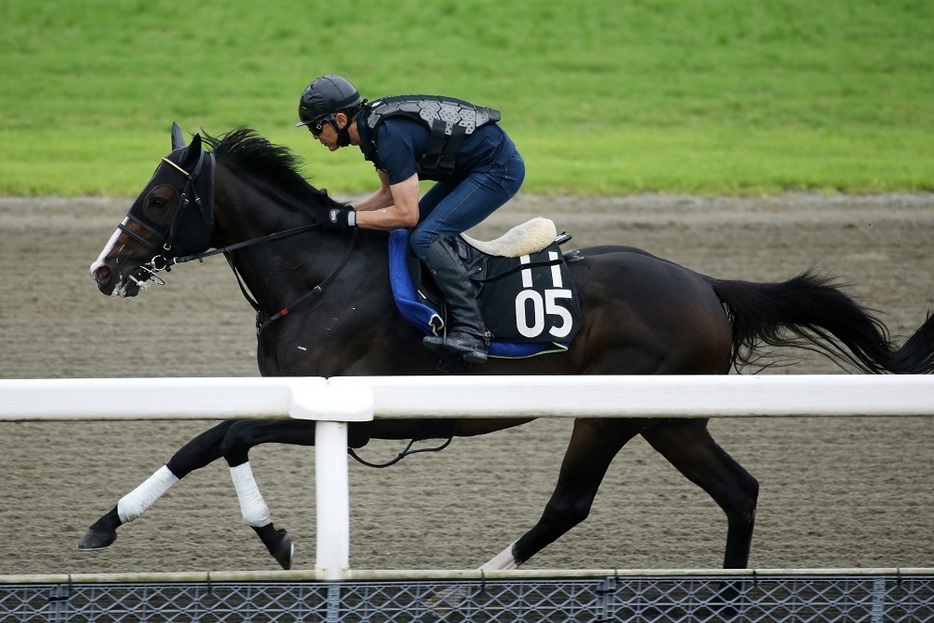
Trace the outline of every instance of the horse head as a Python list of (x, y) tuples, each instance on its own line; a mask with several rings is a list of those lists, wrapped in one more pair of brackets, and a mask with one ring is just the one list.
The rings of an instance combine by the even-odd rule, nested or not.
[(172, 151), (162, 159), (149, 182), (141, 192), (96, 261), (90, 266), (90, 273), (103, 294), (128, 297), (137, 295), (150, 282), (163, 283), (156, 273), (169, 268), (169, 260), (184, 253), (193, 254), (201, 253), (210, 247), (213, 235), (213, 193), (214, 155), (204, 150), (200, 135), (196, 134), (187, 146), (179, 126), (172, 124)]

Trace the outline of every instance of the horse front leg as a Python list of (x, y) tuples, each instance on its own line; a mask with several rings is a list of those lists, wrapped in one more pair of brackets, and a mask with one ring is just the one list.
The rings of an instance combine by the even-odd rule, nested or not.
[(514, 569), (566, 533), (588, 516), (598, 489), (612, 460), (623, 446), (645, 426), (645, 420), (577, 419), (575, 423), (571, 439), (560, 469), (557, 485), (541, 517), (534, 527), (495, 557), (482, 566), (482, 570), (507, 570)]
[(286, 529), (276, 529), (271, 519), (271, 514), (260, 491), (249, 461), (249, 452), (253, 447), (266, 443), (280, 443), (310, 446), (315, 444), (315, 422), (299, 420), (240, 420), (228, 429), (222, 444), (222, 453), (228, 464), (240, 505), (242, 518), (256, 533), (268, 551), (283, 569), (290, 570), (294, 554), (294, 545)]
[(117, 538), (116, 528), (139, 517), (180, 480), (191, 472), (206, 466), (222, 456), (222, 443), (234, 421), (229, 419), (195, 437), (176, 452), (170, 460), (145, 481), (118, 501), (117, 505), (93, 523), (77, 545), (78, 550), (98, 550), (110, 546)]

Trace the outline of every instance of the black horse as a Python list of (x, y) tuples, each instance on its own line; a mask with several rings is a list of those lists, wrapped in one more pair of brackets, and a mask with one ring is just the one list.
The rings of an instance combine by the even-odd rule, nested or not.
[[(242, 128), (219, 138), (196, 135), (187, 147), (177, 127), (173, 129), (173, 150), (161, 163), (90, 271), (102, 293), (130, 297), (176, 263), (218, 252), (224, 252), (247, 298), (257, 310), (259, 371), (264, 375), (435, 375), (439, 361), (420, 345), (422, 334), (402, 318), (390, 292), (386, 234), (368, 231), (323, 231), (318, 227), (335, 201), (313, 187), (297, 172), (293, 154)], [(775, 347), (803, 347), (818, 351), (844, 366), (866, 373), (930, 373), (934, 368), (934, 320), (929, 319), (899, 347), (882, 323), (826, 278), (807, 272), (779, 284), (714, 279), (639, 250), (618, 245), (581, 249), (570, 266), (581, 301), (583, 325), (566, 352), (519, 360), (496, 359), (467, 372), (489, 374), (723, 374), (759, 359)], [(724, 567), (741, 568), (748, 563), (759, 483), (713, 441), (705, 419), (576, 419), (554, 492), (537, 524), (484, 566), (501, 569), (518, 566), (586, 518), (609, 463), (629, 440), (639, 434), (688, 479), (706, 491), (727, 515), (728, 528)], [(286, 530), (275, 529), (249, 468), (248, 451), (263, 443), (314, 444), (314, 423), (296, 420), (230, 420), (209, 429), (186, 444), (162, 468), (93, 524), (77, 547), (96, 550), (114, 543), (118, 526), (139, 516), (179, 479), (223, 456), (230, 466), (245, 519), (283, 568), (291, 567), (292, 545)], [(522, 424), (527, 420), (386, 420), (349, 424), (349, 444), (356, 449), (372, 439), (437, 439), (484, 434)]]

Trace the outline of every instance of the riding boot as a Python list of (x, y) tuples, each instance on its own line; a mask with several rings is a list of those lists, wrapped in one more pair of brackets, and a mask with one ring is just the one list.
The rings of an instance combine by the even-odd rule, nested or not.
[(469, 278), (465, 266), (445, 239), (438, 237), (433, 240), (424, 261), (442, 294), (448, 313), (447, 321), (450, 327), (445, 336), (426, 336), (423, 340), (423, 345), (431, 351), (447, 357), (459, 357), (469, 363), (484, 363), (487, 359), (487, 353), (490, 335), (485, 326), (479, 304), (476, 298), (476, 288)]

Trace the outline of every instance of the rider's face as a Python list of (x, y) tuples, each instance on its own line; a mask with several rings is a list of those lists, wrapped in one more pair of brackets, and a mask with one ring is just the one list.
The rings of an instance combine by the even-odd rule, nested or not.
[(330, 151), (334, 151), (339, 148), (337, 141), (337, 134), (333, 127), (327, 122), (322, 129), (322, 131), (314, 137), (317, 140), (323, 145), (327, 147)]
[(338, 128), (342, 128), (348, 121), (347, 116), (342, 113), (337, 113), (334, 117), (333, 123), (327, 121), (322, 124), (320, 133), (312, 133), (314, 137), (331, 151), (334, 151), (340, 148), (337, 131), (334, 124), (336, 124)]

